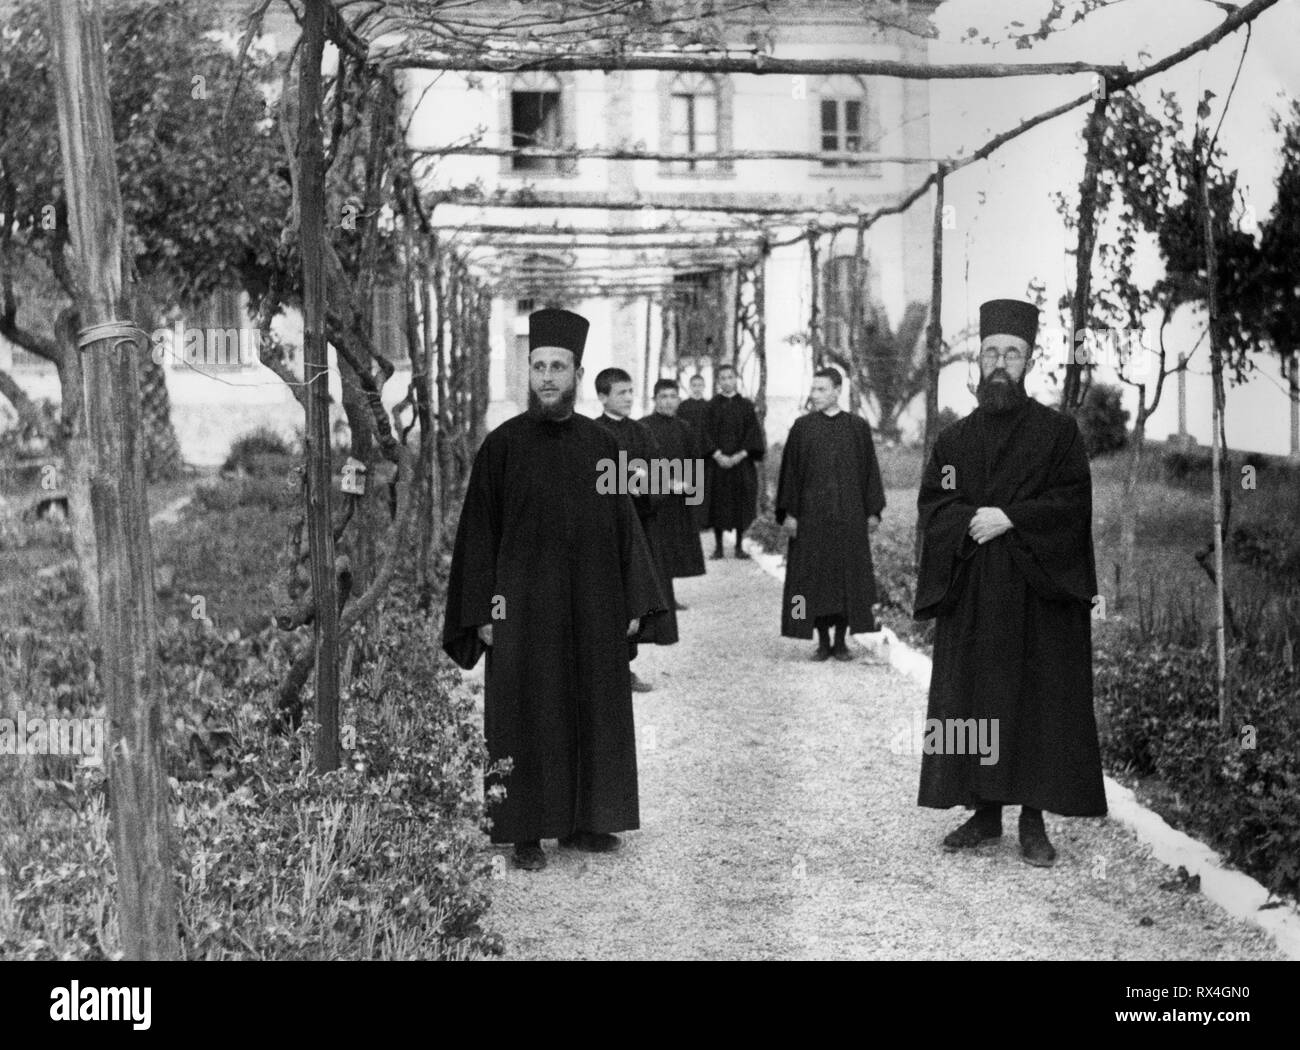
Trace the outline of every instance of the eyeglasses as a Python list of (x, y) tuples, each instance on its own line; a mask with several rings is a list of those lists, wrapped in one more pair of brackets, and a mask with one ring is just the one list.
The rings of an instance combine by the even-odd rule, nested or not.
[(1025, 353), (1019, 349), (1013, 348), (1002, 351), (990, 348), (982, 351), (979, 356), (983, 365), (990, 366), (1000, 362), (1014, 366), (1022, 363), (1026, 357)]

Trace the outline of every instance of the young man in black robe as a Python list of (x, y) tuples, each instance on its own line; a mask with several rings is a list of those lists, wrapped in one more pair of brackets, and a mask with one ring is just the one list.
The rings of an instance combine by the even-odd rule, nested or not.
[[(652, 434), (662, 455), (674, 472), (672, 492), (661, 501), (656, 518), (663, 540), (666, 573), (675, 578), (705, 575), (705, 566), (700, 535), (692, 519), (693, 503), (701, 499), (704, 461), (699, 438), (691, 427), (676, 416), (680, 401), (677, 383), (671, 379), (659, 379), (654, 386), (655, 411), (640, 421)], [(675, 604), (679, 611), (687, 609), (680, 601)]]
[(516, 864), (530, 871), (546, 865), (540, 839), (559, 838), (561, 846), (601, 852), (618, 848), (616, 832), (639, 828), (636, 747), (628, 662), (628, 638), (636, 634), (642, 617), (665, 607), (645, 540), (629, 496), (599, 492), (600, 465), (619, 455), (615, 441), (601, 426), (573, 411), (588, 322), (567, 311), (547, 309), (530, 315), (529, 409), (490, 432), (475, 458), (458, 526), (449, 581), (442, 643), (447, 654), (464, 669), (472, 668), (486, 649), (485, 732), (491, 767), (508, 759), (513, 766), (505, 776), (489, 771), (486, 786), (504, 785), (505, 799), (488, 802), (493, 843), (514, 843)]
[[(665, 559), (666, 541), (657, 515), (668, 493), (651, 491), (651, 472), (662, 457), (652, 434), (643, 424), (630, 418), (633, 397), (631, 376), (620, 368), (606, 368), (596, 375), (595, 387), (602, 406), (602, 413), (595, 421), (613, 436), (629, 468), (636, 468), (631, 477), (624, 478), (646, 538), (655, 566), (658, 583), (667, 601), (665, 611), (644, 618), (639, 632), (630, 644), (630, 659), (636, 659), (638, 643), (664, 645), (675, 644), (679, 639), (676, 615), (676, 601)], [(631, 676), (633, 692), (647, 692), (653, 689), (633, 672)]]
[(709, 508), (708, 522), (715, 535), (714, 560), (723, 558), (723, 532), (732, 530), (736, 532), (735, 557), (745, 559), (751, 557), (742, 546), (742, 537), (756, 516), (758, 483), (756, 463), (762, 460), (766, 445), (753, 403), (737, 392), (737, 373), (732, 365), (720, 365), (715, 373), (719, 391), (710, 402), (706, 422), (705, 451), (709, 458), (706, 462), (706, 486)]
[[(690, 397), (681, 402), (677, 414), (678, 418), (689, 425), (695, 433), (697, 440), (702, 449), (706, 442), (707, 422), (709, 402), (705, 397), (705, 380), (701, 374), (697, 373), (690, 377), (688, 384)], [(699, 502), (691, 507), (692, 520), (696, 531), (701, 532), (708, 528), (708, 503), (707, 478), (701, 481), (703, 488), (703, 495)]]
[(942, 431), (925, 470), (918, 499), (922, 551), (915, 606), (916, 619), (937, 619), (918, 804), (929, 807), (972, 806), (976, 813), (943, 840), (947, 849), (969, 848), (1001, 836), (1001, 806), (1018, 803), (1021, 854), (1030, 865), (1051, 866), (1057, 856), (1044, 830), (1042, 810), (1070, 816), (1100, 816), (1107, 813), (1093, 705), (1090, 624), (1096, 582), (1091, 530), (1091, 485), (1089, 465), (1076, 421), (1028, 397), (1024, 383), (1037, 333), (1038, 310), (1029, 303), (995, 299), (980, 308), (980, 381), (975, 412)]
[(815, 626), (819, 641), (813, 660), (853, 660), (846, 641), (846, 631), (858, 633), (878, 630), (872, 609), (877, 597), (869, 536), (879, 528), (885, 497), (870, 427), (866, 420), (839, 408), (843, 378), (837, 369), (827, 368), (815, 372), (811, 393), (813, 411), (795, 420), (785, 444), (775, 509), (776, 520), (789, 534), (781, 626), (782, 637), (811, 639)]

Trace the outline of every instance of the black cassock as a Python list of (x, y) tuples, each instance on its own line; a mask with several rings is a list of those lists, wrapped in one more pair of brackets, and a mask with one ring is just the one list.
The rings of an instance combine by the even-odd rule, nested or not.
[[(676, 417), (684, 422), (693, 430), (702, 453), (704, 452), (707, 442), (707, 421), (709, 401), (702, 397), (697, 399), (693, 397), (681, 400)], [(689, 508), (696, 531), (702, 531), (708, 527), (708, 507), (707, 462), (706, 458), (706, 477), (701, 483), (704, 487), (704, 495), (702, 501)]]
[[(663, 611), (644, 618), (631, 650), (635, 659), (637, 643), (664, 645), (675, 644), (679, 639), (672, 579), (665, 561), (665, 539), (657, 515), (665, 499), (665, 495), (646, 493), (632, 496), (632, 502), (646, 538), (655, 567), (657, 582), (666, 600), (666, 607)], [(653, 473), (652, 460), (660, 457), (661, 453), (651, 432), (639, 422), (626, 418), (617, 421), (603, 413), (594, 421), (613, 436), (620, 450), (625, 452), (628, 464), (637, 459), (644, 460), (647, 469)]]
[[(1106, 809), (1092, 692), (1091, 605), (1097, 589), (1091, 531), (1091, 473), (1076, 421), (1031, 400), (1008, 413), (994, 415), (980, 409), (941, 432), (924, 474), (917, 504), (923, 542), (914, 616), (937, 619), (928, 712), (929, 719), (998, 719), (998, 761), (984, 765), (979, 754), (923, 754), (918, 804), (929, 807), (973, 806), (983, 801), (1026, 805), (1063, 815), (1100, 816)], [(980, 546), (966, 534), (973, 514), (982, 505), (1001, 508), (1015, 527)]]
[[(757, 463), (761, 461), (765, 452), (765, 439), (752, 402), (738, 394), (728, 397), (718, 393), (709, 403), (705, 439), (706, 469), (706, 489), (708, 493), (708, 527), (723, 530), (739, 529), (742, 535), (757, 516)], [(711, 457), (714, 451), (720, 451), (725, 455), (732, 455), (744, 449), (749, 455), (730, 469), (721, 468)]]
[(576, 830), (615, 832), (639, 827), (636, 751), (626, 630), (629, 622), (665, 605), (630, 497), (597, 493), (598, 464), (619, 451), (610, 435), (591, 420), (575, 415), (562, 422), (537, 420), (524, 412), (490, 433), (476, 456), (458, 526), (447, 595), (442, 647), (460, 667), (471, 669), (485, 649), (475, 630), (481, 623), (494, 626), (486, 668), (485, 733), (491, 762), (511, 758), (514, 769), (499, 780), (508, 790), (504, 800), (489, 806), (492, 842), (504, 843), (565, 836)]
[[(663, 547), (666, 570), (672, 578), (705, 575), (705, 565), (700, 535), (693, 518), (694, 505), (688, 504), (686, 495), (670, 494), (661, 501), (655, 519)], [(677, 464), (691, 463), (692, 479), (696, 485), (702, 485), (703, 454), (700, 441), (692, 428), (682, 420), (654, 412), (639, 421), (650, 430), (663, 457)]]
[(867, 518), (883, 513), (885, 497), (869, 424), (860, 417), (842, 410), (832, 417), (818, 411), (798, 418), (792, 426), (783, 451), (775, 514), (778, 525), (790, 514), (797, 520), (797, 535), (789, 541), (783, 602), (781, 635), (805, 640), (813, 636), (815, 618), (825, 615), (845, 615), (850, 633), (878, 630), (872, 608), (877, 598)]

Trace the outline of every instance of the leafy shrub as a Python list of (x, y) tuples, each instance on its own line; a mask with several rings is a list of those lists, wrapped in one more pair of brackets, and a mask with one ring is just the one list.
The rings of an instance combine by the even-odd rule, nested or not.
[(1224, 853), (1229, 861), (1260, 880), (1274, 893), (1293, 895), (1300, 891), (1300, 713), (1295, 704), (1300, 678), (1295, 669), (1247, 649), (1234, 649), (1229, 674), (1229, 730), (1219, 728), (1213, 650), (1148, 643), (1120, 645), (1097, 654), (1096, 695), (1103, 755), (1110, 766), (1137, 776), (1158, 776), (1175, 794), (1174, 820)]
[[(348, 751), (342, 768), (322, 777), (312, 771), (309, 725), (292, 737), (275, 731), (276, 692), (290, 662), (292, 639), (273, 628), (244, 632), (212, 629), (186, 616), (163, 623), (159, 639), (160, 672), (165, 699), (164, 756), (175, 807), (183, 950), (188, 958), (459, 958), (500, 952), (501, 940), (480, 926), (488, 901), (489, 854), (481, 847), (484, 815), (480, 776), (488, 760), (473, 699), (438, 648), (433, 622), (417, 611), (410, 564), (402, 567), (366, 641), (372, 659), (345, 683), (341, 716)], [(107, 822), (103, 770), (62, 758), (35, 757), (0, 763), (0, 959), (120, 958), (114, 867)], [(102, 713), (73, 569), (39, 581), (37, 599), (7, 613), (0, 639), (0, 697), (22, 696), (26, 705), (76, 714)], [(239, 548), (203, 547), (202, 536), (242, 536), (246, 545), (268, 531), (266, 509), (223, 493), (196, 504), (181, 522), (161, 532), (161, 550), (176, 558), (201, 594), (215, 594), (235, 576), (266, 580), (268, 562), (251, 566), (225, 559)], [(244, 493), (257, 478), (230, 484)], [(184, 561), (185, 550), (208, 551)]]
[(1160, 457), (1165, 477), (1170, 483), (1185, 484), (1208, 482), (1211, 474), (1211, 449), (1200, 446), (1185, 447), (1167, 446)]
[(1117, 451), (1125, 447), (1128, 439), (1127, 424), (1130, 414), (1122, 405), (1122, 392), (1119, 387), (1106, 384), (1093, 383), (1088, 389), (1076, 418), (1083, 436), (1087, 453), (1091, 457)]
[(255, 476), (263, 476), (273, 473), (283, 476), (285, 465), (292, 466), (294, 459), (294, 451), (286, 441), (274, 430), (262, 427), (245, 434), (235, 440), (222, 468), (223, 472), (232, 472)]
[(1300, 531), (1294, 523), (1245, 521), (1232, 527), (1229, 533), (1229, 552), (1241, 563), (1253, 566), (1278, 577), (1300, 582)]

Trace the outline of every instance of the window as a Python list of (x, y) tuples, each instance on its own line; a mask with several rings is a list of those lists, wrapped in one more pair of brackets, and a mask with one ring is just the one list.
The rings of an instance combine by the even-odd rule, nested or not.
[[(863, 81), (858, 77), (838, 76), (825, 79), (818, 97), (819, 115), (819, 150), (824, 153), (872, 153), (878, 150), (879, 130), (877, 124), (874, 98), (870, 96)], [(820, 161), (822, 169), (848, 168), (859, 169), (859, 163), (829, 159)], [(873, 165), (868, 173), (875, 173)]]
[[(731, 150), (732, 122), (731, 108), (732, 88), (729, 78), (698, 73), (664, 74), (660, 78), (660, 150), (664, 152), (710, 154)], [(709, 176), (729, 175), (733, 168), (732, 162), (707, 159), (661, 162), (659, 169), (661, 175)]]
[[(682, 74), (673, 79), (670, 94), (670, 149), (676, 153), (715, 153), (719, 148), (719, 99), (717, 86), (713, 78), (699, 74)], [(717, 170), (717, 162), (712, 160), (689, 160), (671, 162), (669, 170), (676, 173)]]
[[(558, 148), (562, 147), (564, 124), (560, 81), (552, 75), (520, 77), (512, 85), (510, 96), (511, 145), (516, 148), (531, 147)], [(554, 158), (515, 156), (512, 160), (512, 170), (558, 173), (561, 169), (561, 160)]]

